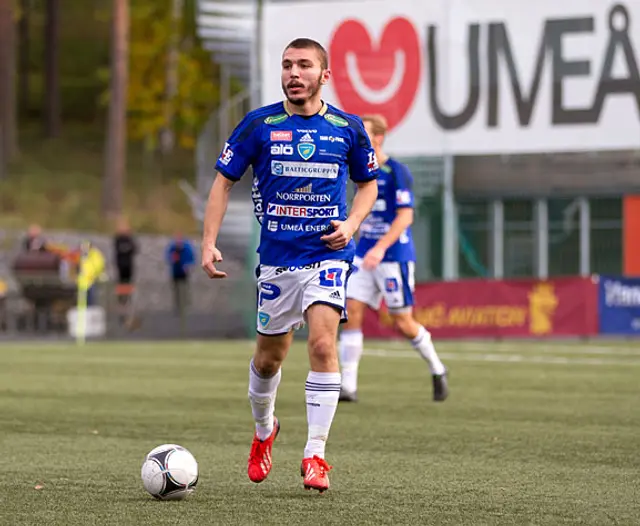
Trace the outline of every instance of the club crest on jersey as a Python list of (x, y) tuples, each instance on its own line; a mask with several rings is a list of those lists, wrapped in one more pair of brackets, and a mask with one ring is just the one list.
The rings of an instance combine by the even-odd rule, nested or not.
[(304, 161), (308, 160), (312, 157), (315, 152), (316, 148), (315, 144), (311, 143), (300, 143), (297, 147), (298, 152)]

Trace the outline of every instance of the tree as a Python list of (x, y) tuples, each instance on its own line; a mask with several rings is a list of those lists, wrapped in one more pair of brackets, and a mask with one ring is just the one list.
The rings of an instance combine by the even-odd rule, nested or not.
[(8, 163), (12, 160), (17, 153), (17, 112), (15, 82), (14, 8), (14, 0), (0, 0), (0, 178), (6, 177)]
[(127, 141), (127, 94), (129, 59), (129, 7), (128, 0), (113, 0), (112, 36), (109, 105), (105, 154), (105, 168), (103, 194), (103, 211), (108, 218), (113, 219), (121, 214), (123, 206), (123, 200), (124, 182), (126, 173)]
[(59, 135), (61, 122), (60, 107), (59, 57), (59, 23), (60, 7), (59, 0), (46, 0), (46, 18), (44, 43), (45, 57), (45, 88), (44, 92), (45, 100), (45, 135), (49, 138), (54, 138)]
[(179, 49), (182, 33), (181, 23), (183, 16), (184, 4), (184, 0), (172, 0), (172, 9), (170, 21), (170, 32), (166, 63), (166, 80), (165, 87), (164, 116), (165, 123), (160, 136), (160, 144), (162, 153), (166, 155), (172, 151), (175, 145), (174, 120), (175, 107), (174, 109), (175, 100), (179, 87), (179, 67), (180, 49)]
[(20, 0), (20, 13), (18, 31), (18, 51), (19, 55), (18, 76), (18, 90), (20, 102), (20, 107), (24, 115), (28, 114), (29, 108), (30, 84), (29, 80), (31, 39), (30, 38), (31, 0)]
[(156, 150), (170, 132), (171, 144), (186, 149), (195, 148), (197, 135), (217, 103), (220, 88), (216, 85), (215, 65), (211, 62), (211, 53), (203, 49), (196, 35), (196, 27), (193, 14), (195, 7), (193, 0), (172, 0), (171, 6), (169, 2), (140, 2), (132, 4), (131, 17), (131, 62), (137, 65), (130, 72), (128, 101), (129, 113), (129, 135), (132, 140), (144, 141), (148, 148)]

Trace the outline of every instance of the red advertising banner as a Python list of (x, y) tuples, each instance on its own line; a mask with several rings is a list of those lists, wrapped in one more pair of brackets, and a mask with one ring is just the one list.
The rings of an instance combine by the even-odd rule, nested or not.
[[(414, 311), (416, 319), (438, 338), (493, 337), (497, 338), (508, 337), (584, 336), (597, 334), (598, 326), (597, 286), (591, 278), (559, 278), (543, 281), (530, 279), (516, 280), (469, 280), (420, 284), (416, 286)], [(364, 321), (364, 335), (370, 338), (391, 338), (400, 336), (392, 328), (392, 321), (384, 306), (379, 315), (369, 310)]]

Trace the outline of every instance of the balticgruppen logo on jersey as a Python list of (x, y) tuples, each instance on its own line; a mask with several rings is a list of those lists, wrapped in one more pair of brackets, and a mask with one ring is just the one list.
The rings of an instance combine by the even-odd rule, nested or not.
[(334, 125), (340, 127), (344, 127), (348, 126), (349, 123), (344, 119), (338, 116), (331, 114), (325, 114), (324, 118), (329, 122)]
[(299, 154), (305, 161), (310, 159), (315, 152), (316, 148), (315, 144), (311, 143), (299, 143), (297, 149)]
[(269, 116), (264, 119), (264, 123), (269, 124), (278, 124), (285, 121), (288, 117), (288, 115), (286, 114), (278, 114), (280, 115)]

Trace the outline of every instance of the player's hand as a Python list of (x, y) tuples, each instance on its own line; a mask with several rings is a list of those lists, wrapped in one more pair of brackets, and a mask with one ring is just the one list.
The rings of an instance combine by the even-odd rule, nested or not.
[(320, 238), (331, 250), (340, 250), (346, 247), (352, 238), (354, 233), (354, 231), (349, 223), (346, 221), (331, 220), (331, 226), (334, 230), (332, 233), (324, 235)]
[(202, 261), (201, 265), (203, 269), (211, 279), (227, 278), (227, 273), (216, 269), (215, 263), (222, 262), (223, 260), (221, 252), (216, 248), (214, 244), (210, 243), (208, 244), (203, 244), (202, 249)]
[(374, 246), (366, 253), (363, 259), (363, 267), (367, 270), (372, 270), (376, 268), (380, 263), (383, 259), (386, 251), (380, 247)]

